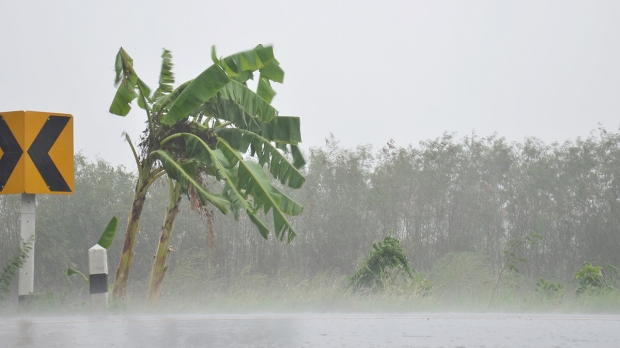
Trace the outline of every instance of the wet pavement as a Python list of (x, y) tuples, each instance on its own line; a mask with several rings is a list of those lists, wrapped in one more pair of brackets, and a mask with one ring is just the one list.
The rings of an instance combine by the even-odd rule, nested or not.
[(137, 315), (85, 317), (30, 317), (0, 318), (0, 347), (205, 347), (445, 347), (620, 347), (620, 316), (540, 314), (401, 314), (358, 313), (354, 314), (273, 314)]

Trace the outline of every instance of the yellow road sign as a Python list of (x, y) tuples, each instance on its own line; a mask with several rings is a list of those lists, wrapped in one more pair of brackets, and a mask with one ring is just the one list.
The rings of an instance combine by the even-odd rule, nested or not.
[(13, 112), (0, 112), (0, 194), (28, 193), (33, 194), (72, 194), (74, 189), (73, 132), (73, 115), (57, 113), (29, 111), (15, 111)]

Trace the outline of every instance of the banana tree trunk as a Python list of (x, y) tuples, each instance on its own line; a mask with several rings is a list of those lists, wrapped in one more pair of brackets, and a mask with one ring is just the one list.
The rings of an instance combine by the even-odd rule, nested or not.
[(171, 188), (170, 193), (170, 198), (164, 223), (161, 229), (160, 237), (154, 263), (152, 269), (147, 296), (147, 303), (154, 305), (158, 303), (162, 288), (164, 277), (168, 268), (166, 262), (169, 251), (170, 243), (175, 220), (178, 212), (182, 196), (181, 193), (181, 187), (179, 183), (173, 183), (170, 179), (170, 184)]
[[(132, 205), (128, 220), (121, 257), (119, 263), (116, 273), (114, 285), (113, 297), (117, 299), (127, 300), (127, 296), (128, 280), (133, 259), (133, 251), (137, 235), (139, 231), (139, 222), (145, 201), (148, 188), (155, 178), (149, 174), (147, 178), (139, 178), (136, 188)], [(150, 166), (144, 169), (150, 170)]]

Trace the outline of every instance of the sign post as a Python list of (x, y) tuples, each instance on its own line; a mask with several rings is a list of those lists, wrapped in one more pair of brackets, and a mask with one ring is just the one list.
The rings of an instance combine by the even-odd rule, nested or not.
[(36, 206), (35, 195), (23, 193), (21, 203), (21, 239), (22, 243), (28, 241), (31, 243), (31, 252), (29, 253), (25, 262), (19, 270), (18, 300), (21, 302), (27, 298), (33, 291), (34, 281), (34, 249), (35, 227)]
[(34, 245), (36, 210), (36, 199), (35, 194), (72, 194), (74, 189), (73, 128), (73, 116), (68, 114), (30, 111), (15, 111), (11, 112), (0, 112), (0, 194), (22, 194), (21, 211), (21, 236), (22, 242), (32, 242), (32, 248), (25, 263), (19, 272), (19, 302), (24, 300), (34, 291)]

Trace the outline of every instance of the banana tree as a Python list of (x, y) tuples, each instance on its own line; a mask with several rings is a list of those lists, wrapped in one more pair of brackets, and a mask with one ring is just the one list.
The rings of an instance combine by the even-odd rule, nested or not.
[[(267, 213), (272, 210), (276, 237), (290, 241), (295, 237), (295, 231), (285, 215), (297, 215), (304, 209), (272, 185), (263, 167), (267, 167), (275, 179), (293, 188), (300, 188), (305, 179), (298, 169), (305, 163), (297, 146), (301, 140), (299, 118), (279, 116), (277, 111), (270, 103), (275, 94), (270, 82), (282, 82), (284, 74), (273, 54), (272, 47), (259, 47), (221, 59), (212, 51), (213, 64), (197, 77), (172, 89), (173, 77), (170, 51), (164, 51), (159, 87), (152, 95), (149, 88), (135, 73), (131, 57), (121, 48), (116, 59), (116, 83), (118, 88), (110, 110), (114, 114), (124, 116), (128, 114), (133, 100), (137, 98), (139, 107), (145, 110), (147, 118), (147, 128), (142, 137), (138, 153), (127, 135), (138, 169), (138, 175), (132, 208), (129, 216), (121, 258), (116, 274), (114, 297), (127, 298), (127, 285), (140, 216), (149, 186), (161, 176), (167, 175), (170, 181), (170, 199), (160, 237), (149, 288), (149, 300), (157, 300), (166, 270), (165, 263), (172, 231), (182, 193), (195, 195), (202, 205), (211, 204), (224, 213), (233, 212), (236, 218), (242, 210), (256, 226), (263, 237), (267, 238), (269, 230), (258, 214), (261, 208)], [(206, 174), (224, 182), (224, 191), (219, 194), (212, 193), (200, 182)], [(257, 91), (252, 91), (245, 83), (258, 71), (260, 75)], [(245, 160), (243, 155), (249, 151), (258, 163)]]

